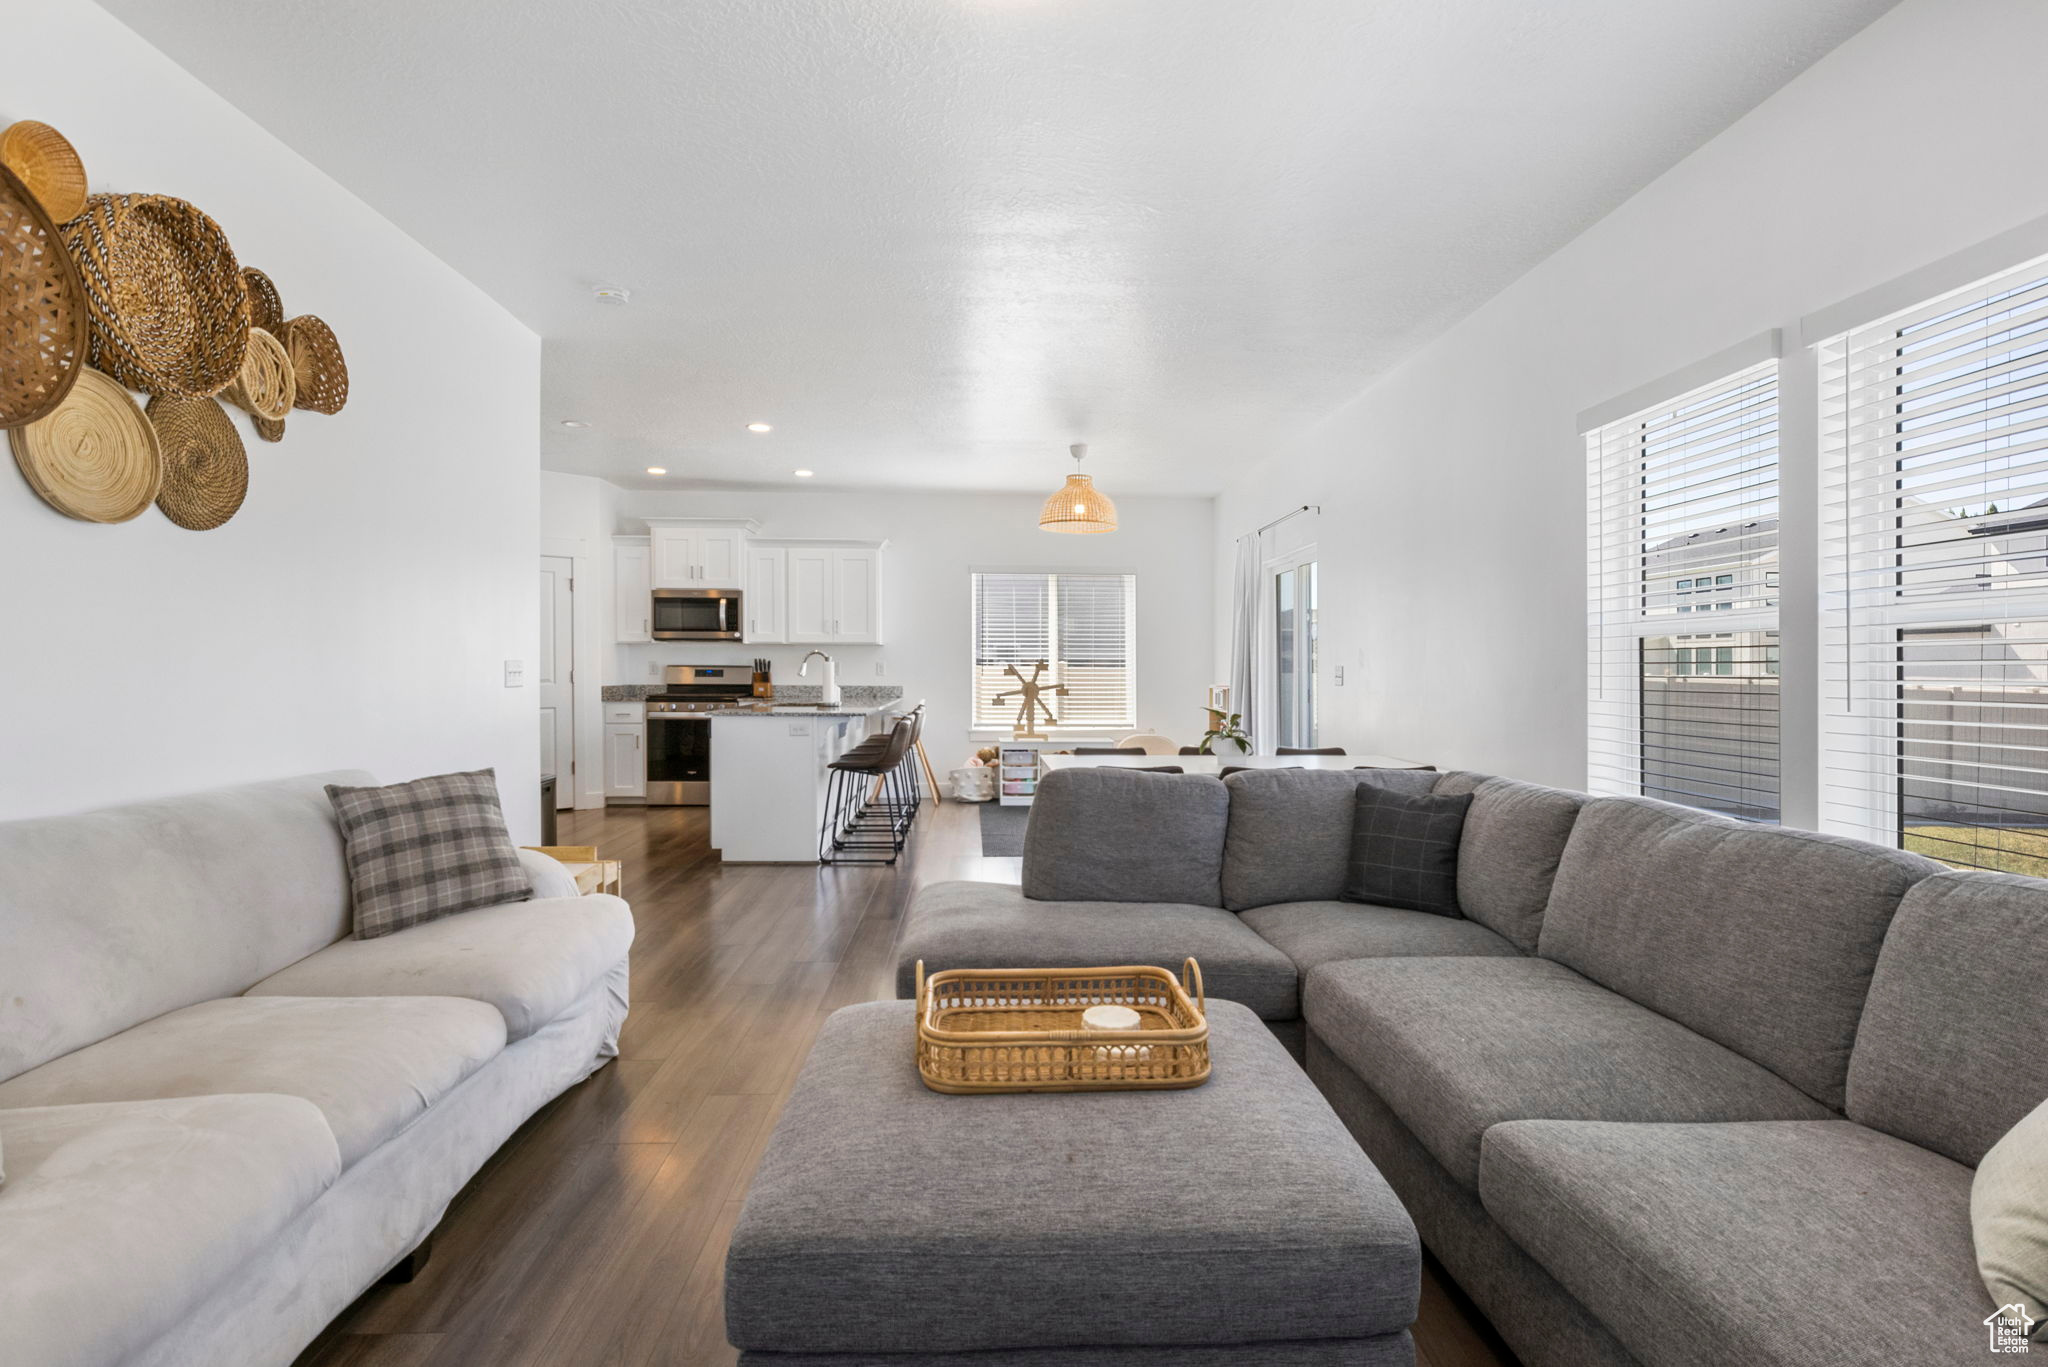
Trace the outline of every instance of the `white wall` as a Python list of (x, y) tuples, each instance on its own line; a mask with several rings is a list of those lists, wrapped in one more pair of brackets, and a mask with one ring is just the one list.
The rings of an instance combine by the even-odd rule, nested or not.
[(44, 505), (11, 467), (0, 475), (0, 567), (4, 576), (0, 816), (15, 817), (333, 767), (365, 767), (387, 782), (458, 768), (496, 766), (515, 838), (537, 834), (535, 691), (502, 687), (502, 661), (534, 659), (539, 339), (452, 270), (96, 7), (74, 0), (0, 0), (0, 28), (10, 52), (44, 57), (14, 62), (0, 100), (0, 123), (27, 116), (55, 124), (81, 150), (94, 190), (160, 191), (191, 199), (222, 224), (242, 259), (274, 277), (290, 312), (318, 313), (334, 327), (351, 365), (351, 401), (338, 417), (294, 413), (284, 443), (259, 443), (237, 413), (252, 465), (250, 496), (235, 520), (212, 533), (185, 532), (153, 510), (127, 525), (102, 526), (69, 520)]
[[(1295, 504), (1320, 503), (1324, 741), (1570, 786), (1584, 783), (1585, 459), (1575, 414), (1755, 336), (2047, 213), (2048, 94), (2038, 64), (2048, 45), (2048, 7), (2035, 0), (1907, 0), (1320, 425), (1250, 469), (1217, 501), (1218, 582), (1227, 586), (1232, 538)], [(1795, 674), (1793, 635), (1810, 622), (1815, 584), (1785, 568), (1787, 653), (1788, 767), (1811, 773), (1811, 729), (1791, 722), (1796, 693), (1813, 683)], [(1789, 433), (1811, 414), (1810, 391), (1787, 392), (1787, 518), (1811, 517), (1812, 449)], [(1218, 678), (1230, 644), (1228, 588), (1217, 597)], [(1787, 790), (1787, 821), (1811, 825), (1811, 794)], [(1329, 670), (1347, 665), (1347, 686), (1332, 688)]]
[[(1213, 654), (1211, 560), (1212, 500), (1192, 498), (1119, 498), (1120, 531), (1096, 537), (1042, 533), (1035, 524), (1043, 497), (1022, 494), (634, 491), (572, 476), (550, 475), (543, 496), (578, 509), (589, 495), (565, 481), (601, 485), (614, 501), (617, 533), (644, 534), (646, 517), (754, 518), (763, 537), (839, 537), (890, 542), (884, 561), (884, 646), (835, 646), (841, 684), (895, 684), (929, 704), (926, 744), (936, 766), (958, 764), (969, 752), (970, 571), (974, 569), (1092, 569), (1136, 572), (1138, 722), (1189, 743), (1197, 737)], [(616, 648), (606, 682), (660, 685), (648, 666), (670, 663), (744, 663), (757, 654), (772, 658), (778, 684), (798, 684), (797, 663), (810, 647), (667, 642)]]

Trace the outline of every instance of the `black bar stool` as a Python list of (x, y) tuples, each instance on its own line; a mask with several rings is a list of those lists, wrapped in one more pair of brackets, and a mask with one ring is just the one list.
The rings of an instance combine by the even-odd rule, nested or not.
[(922, 731), (923, 706), (899, 719), (885, 736), (872, 737), (852, 748), (831, 764), (818, 853), (821, 863), (893, 864), (903, 848), (922, 802), (922, 777), (915, 771), (915, 747)]

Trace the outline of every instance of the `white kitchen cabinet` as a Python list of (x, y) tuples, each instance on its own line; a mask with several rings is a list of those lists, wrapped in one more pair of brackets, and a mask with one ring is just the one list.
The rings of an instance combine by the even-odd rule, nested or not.
[(832, 561), (830, 551), (822, 547), (792, 547), (787, 549), (786, 640), (791, 643), (829, 643), (836, 639), (832, 632)]
[(651, 546), (652, 588), (678, 588), (743, 589), (746, 572), (746, 538), (753, 525), (750, 521), (692, 522), (648, 518)]
[(698, 564), (704, 577), (699, 587), (743, 589), (745, 582), (745, 537), (739, 528), (704, 528), (698, 534)]
[(615, 636), (618, 643), (643, 643), (651, 641), (651, 600), (650, 547), (648, 538), (615, 538), (614, 547), (615, 565), (613, 601), (615, 616)]
[(880, 600), (880, 548), (832, 548), (832, 639), (840, 642), (881, 643)]
[(645, 723), (608, 723), (605, 728), (604, 756), (605, 762), (605, 794), (607, 798), (636, 799), (645, 800)]
[(745, 639), (748, 643), (774, 644), (786, 642), (787, 550), (781, 547), (755, 545), (746, 551), (747, 574), (744, 593)]
[(694, 533), (688, 528), (661, 527), (650, 525), (652, 551), (652, 587), (694, 587), (697, 582), (696, 542)]
[(884, 543), (800, 543), (792, 541), (780, 543), (785, 551), (783, 613), (785, 628), (782, 641), (806, 644), (880, 644), (882, 640), (881, 603), (881, 554)]

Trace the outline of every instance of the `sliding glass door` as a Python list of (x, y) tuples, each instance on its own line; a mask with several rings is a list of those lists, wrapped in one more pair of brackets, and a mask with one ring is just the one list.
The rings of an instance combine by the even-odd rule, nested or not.
[(1281, 569), (1274, 575), (1275, 604), (1276, 717), (1275, 744), (1288, 747), (1313, 748), (1318, 744), (1317, 681), (1317, 565), (1311, 559)]

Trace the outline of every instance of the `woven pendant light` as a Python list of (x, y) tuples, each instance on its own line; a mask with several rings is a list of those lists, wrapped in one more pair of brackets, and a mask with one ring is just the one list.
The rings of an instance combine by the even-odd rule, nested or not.
[(1078, 471), (1078, 466), (1088, 450), (1085, 444), (1075, 444), (1069, 449), (1077, 464), (1076, 472), (1069, 475), (1063, 488), (1048, 498), (1042, 509), (1038, 524), (1042, 530), (1064, 533), (1105, 533), (1117, 530), (1117, 513), (1113, 501), (1094, 487), (1091, 477)]

